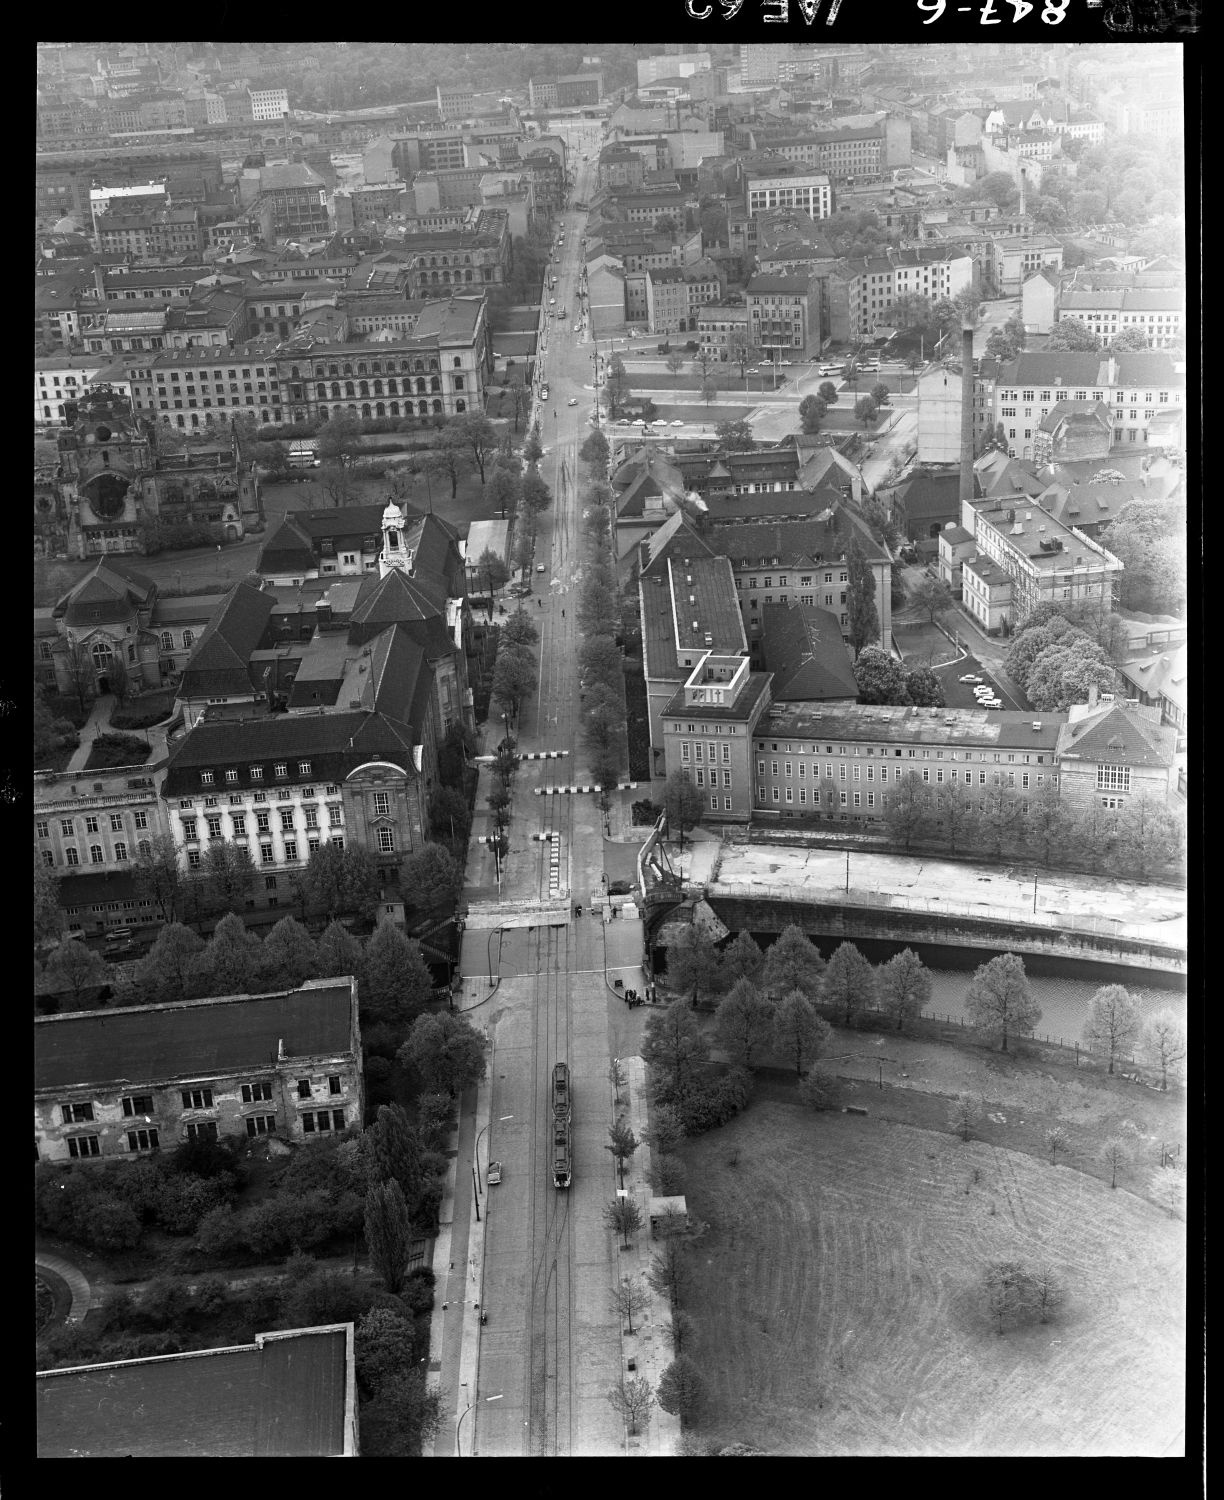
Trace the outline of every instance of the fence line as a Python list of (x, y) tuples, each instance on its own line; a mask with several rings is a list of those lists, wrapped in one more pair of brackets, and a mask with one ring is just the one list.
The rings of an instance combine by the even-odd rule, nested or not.
[(905, 910), (943, 917), (966, 917), (978, 920), (990, 920), (1061, 932), (1068, 931), (1145, 943), (1153, 950), (1175, 962), (1184, 962), (1184, 949), (1127, 930), (1121, 919), (1075, 916), (982, 904), (967, 905), (940, 898), (855, 889), (821, 890), (809, 888), (782, 887), (753, 883), (720, 881), (709, 893), (718, 898), (734, 897), (785, 902), (789, 905), (800, 904), (844, 906), (852, 899), (855, 905), (882, 910)]

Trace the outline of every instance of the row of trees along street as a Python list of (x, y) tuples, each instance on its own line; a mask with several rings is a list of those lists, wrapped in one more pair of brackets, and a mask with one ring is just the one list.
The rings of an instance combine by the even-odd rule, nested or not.
[(624, 639), (623, 608), (611, 546), (613, 493), (606, 480), (610, 452), (607, 440), (598, 428), (590, 433), (578, 451), (590, 477), (583, 496), (583, 523), (587, 544), (587, 563), (576, 615), (583, 637), (579, 652), (581, 719), (581, 735), (593, 782), (601, 788), (601, 809), (607, 816), (609, 795), (626, 767), (626, 713), (622, 645)]
[[(694, 1008), (714, 1008), (714, 1036), (720, 1048), (739, 1066), (750, 1068), (769, 1056), (784, 1057), (800, 1077), (827, 1049), (831, 1032), (820, 1011), (844, 1027), (881, 1018), (899, 1031), (919, 1017), (931, 998), (931, 978), (921, 960), (908, 948), (874, 969), (853, 943), (841, 942), (827, 962), (801, 928), (792, 924), (763, 952), (750, 933), (742, 932), (723, 949), (697, 924), (679, 925), (667, 952), (666, 984), (693, 1015), (680, 1055), (668, 1051), (655, 1058), (670, 1076), (672, 1093), (681, 1096), (690, 1070), (705, 1059)], [(1159, 1075), (1162, 1091), (1185, 1057), (1185, 1030), (1170, 1011), (1162, 1011), (1143, 1028), (1129, 993), (1120, 985), (1107, 985), (1096, 991), (1083, 1034), (1086, 1046), (1106, 1059), (1111, 1074), (1117, 1062), (1141, 1052)], [(965, 1005), (970, 1024), (985, 1038), (1007, 1052), (1010, 1040), (1032, 1036), (1042, 1013), (1030, 990), (1021, 957), (1007, 952), (978, 967), (967, 987)]]

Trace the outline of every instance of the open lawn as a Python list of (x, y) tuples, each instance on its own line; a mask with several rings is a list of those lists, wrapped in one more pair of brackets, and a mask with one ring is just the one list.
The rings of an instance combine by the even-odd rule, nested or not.
[[(1152, 1204), (1084, 1174), (987, 1143), (875, 1118), (821, 1113), (767, 1097), (723, 1128), (684, 1144), (690, 1215), (709, 1226), (692, 1247), (693, 1283), (682, 1301), (699, 1326), (694, 1355), (710, 1381), (711, 1405), (695, 1434), (723, 1445), (740, 1440), (772, 1454), (864, 1456), (1172, 1455), (1183, 1451), (1184, 1224)], [(1069, 1299), (1051, 1322), (1011, 1326), (999, 1337), (981, 1306), (981, 1272), (994, 1259), (1042, 1260), (1061, 1268)], [(872, 1089), (855, 1096), (870, 1107)]]

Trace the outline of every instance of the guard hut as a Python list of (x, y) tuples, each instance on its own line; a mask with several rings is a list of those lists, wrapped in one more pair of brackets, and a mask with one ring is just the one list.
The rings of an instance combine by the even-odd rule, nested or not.
[(689, 1227), (686, 1200), (682, 1194), (677, 1196), (651, 1197), (648, 1201), (648, 1214), (652, 1239), (665, 1238), (673, 1234), (688, 1232)]

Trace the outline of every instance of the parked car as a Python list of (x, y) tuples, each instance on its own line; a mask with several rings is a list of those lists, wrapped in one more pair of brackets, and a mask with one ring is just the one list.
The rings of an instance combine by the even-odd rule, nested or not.
[(671, 426), (674, 428), (683, 427), (684, 423), (681, 419), (676, 419), (671, 422)]
[(962, 683), (981, 683), (982, 679), (979, 675), (971, 674), (960, 675), (959, 681)]
[(537, 564), (535, 570), (537, 574), (544, 574), (546, 571), (546, 566), (543, 564)]
[(496, 1160), (490, 1159), (486, 1176), (487, 1184), (492, 1185), (501, 1183), (502, 1178), (502, 1164)]
[(566, 404), (570, 407), (575, 407), (579, 404), (577, 398), (570, 398)]

